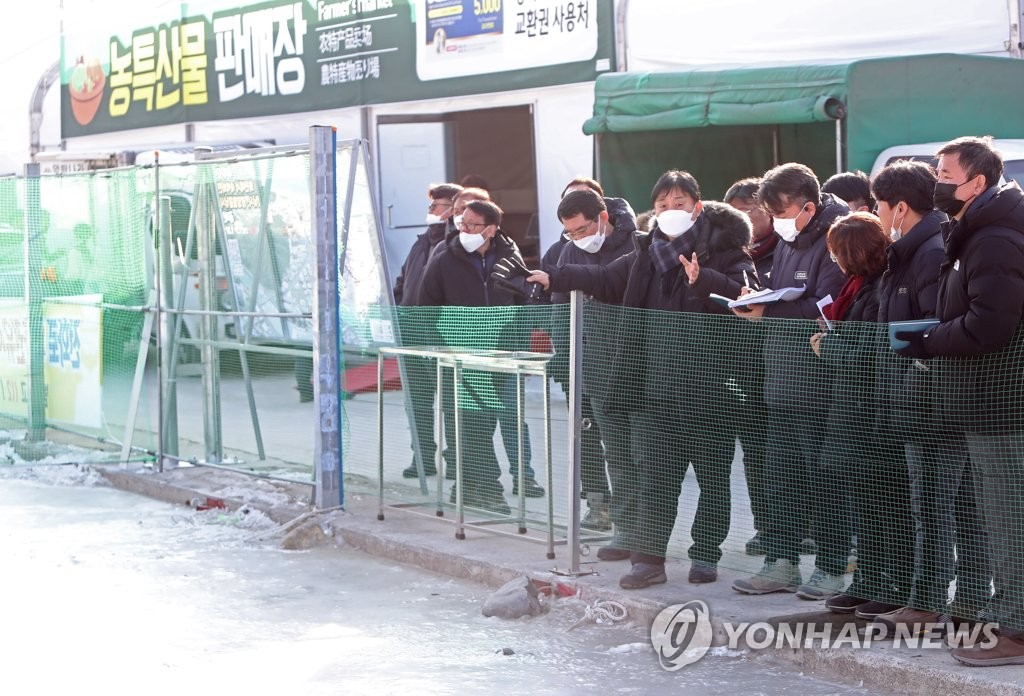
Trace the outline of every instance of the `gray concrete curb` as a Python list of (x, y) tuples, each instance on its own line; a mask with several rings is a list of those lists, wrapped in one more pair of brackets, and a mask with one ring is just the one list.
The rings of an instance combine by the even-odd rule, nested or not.
[[(610, 600), (623, 604), (633, 622), (648, 626), (665, 606), (691, 599), (672, 583), (637, 592), (622, 592), (606, 575), (569, 578), (554, 576), (539, 547), (519, 540), (482, 534), (470, 540), (456, 541), (452, 534), (443, 534), (443, 523), (417, 520), (417, 516), (389, 510), (385, 522), (378, 521), (376, 497), (349, 493), (344, 512), (327, 513), (319, 517), (321, 527), (327, 525), (336, 542), (388, 560), (411, 564), (437, 573), (497, 587), (520, 575), (547, 581), (557, 579), (578, 589), (583, 601)], [(888, 649), (884, 650), (784, 649), (770, 649), (771, 656), (786, 659), (819, 676), (838, 678), (897, 693), (929, 695), (955, 693), (1001, 696), (1024, 693), (1024, 669), (1017, 667), (967, 668), (956, 663), (945, 650)], [(101, 468), (97, 469), (113, 487), (168, 502), (187, 505), (195, 499), (221, 501), (231, 511), (245, 504), (260, 511), (282, 526), (312, 511), (309, 486), (272, 481), (221, 470), (192, 467), (157, 473), (146, 469), (131, 471)], [(792, 596), (752, 600), (729, 590), (725, 577), (712, 586), (700, 586), (714, 610), (711, 617), (716, 646), (726, 644), (725, 621), (766, 621), (792, 611)], [(692, 585), (681, 590), (694, 593)]]

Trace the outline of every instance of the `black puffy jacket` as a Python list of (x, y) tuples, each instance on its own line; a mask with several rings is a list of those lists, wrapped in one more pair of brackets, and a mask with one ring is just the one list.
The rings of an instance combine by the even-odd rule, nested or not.
[[(588, 387), (592, 374), (597, 370), (608, 369), (609, 356), (605, 347), (600, 344), (615, 334), (619, 313), (595, 306), (598, 303), (589, 303), (584, 313), (583, 360), (583, 390), (588, 396), (592, 393)], [(593, 265), (606, 266), (633, 250), (633, 230), (614, 230), (597, 253), (591, 253), (584, 251), (571, 242), (562, 246), (561, 255), (554, 267), (559, 268), (566, 265)], [(552, 293), (552, 301), (556, 306), (551, 309), (550, 335), (556, 355), (550, 367), (554, 379), (568, 386), (569, 373), (568, 358), (570, 317), (568, 303), (570, 299), (568, 292)]]
[(494, 306), (520, 304), (520, 299), (507, 291), (495, 286), (491, 276), (491, 269), (496, 260), (515, 256), (522, 263), (522, 257), (515, 242), (499, 231), (491, 240), (491, 247), (485, 257), (476, 252), (470, 253), (465, 250), (458, 235), (450, 236), (444, 243), (443, 249), (435, 250), (424, 272), (416, 304), (420, 306)]
[(926, 363), (934, 370), (936, 406), (943, 424), (967, 432), (995, 433), (1024, 430), (1024, 371), (1020, 367), (1024, 336), (1020, 326), (1024, 313), (1024, 194), (1014, 181), (999, 187), (992, 187), (971, 204), (960, 221), (952, 220), (944, 228), (946, 239), (945, 258), (940, 271), (937, 310), (941, 323), (924, 334), (924, 346), (928, 353), (939, 358)]
[(411, 247), (394, 286), (394, 299), (397, 306), (412, 306), (416, 304), (419, 287), (432, 250), (445, 239), (445, 222), (429, 226), (426, 232), (419, 234)]
[[(939, 271), (944, 255), (941, 225), (949, 219), (943, 212), (931, 211), (902, 237), (887, 248), (887, 267), (880, 282), (878, 321), (883, 323), (935, 317)], [(881, 420), (896, 432), (916, 432), (932, 424), (931, 402), (932, 384), (931, 371), (912, 359), (901, 356), (883, 346), (878, 362)]]

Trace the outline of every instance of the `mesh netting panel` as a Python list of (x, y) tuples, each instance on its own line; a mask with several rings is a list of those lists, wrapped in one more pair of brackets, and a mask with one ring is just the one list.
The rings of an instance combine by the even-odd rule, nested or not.
[[(146, 457), (153, 446), (153, 415), (145, 398), (149, 387), (136, 368), (147, 359), (149, 336), (144, 334), (148, 276), (145, 263), (148, 235), (145, 223), (147, 201), (135, 170), (116, 170), (107, 172), (0, 181), (0, 233), (3, 237), (2, 297), (5, 346), (2, 363), (5, 384), (18, 387), (3, 391), (0, 409), (12, 429), (43, 420), (54, 430), (78, 433), (126, 447), (126, 458)], [(30, 420), (30, 408), (38, 415)]]
[[(176, 408), (167, 404), (177, 417), (177, 457), (221, 462), (266, 474), (310, 478), (312, 467), (310, 447), (294, 447), (296, 437), (311, 447), (314, 421), (312, 402), (312, 308), (314, 257), (310, 216), (308, 155), (292, 154), (160, 167), (160, 191), (166, 202), (162, 224), (163, 260), (172, 271), (164, 274), (161, 299), (172, 349), (164, 356), (175, 376)], [(212, 388), (199, 377), (213, 375)]]
[[(941, 608), (954, 596), (967, 607), (981, 607), (991, 594), (991, 571), (978, 501), (995, 486), (1017, 490), (1020, 484), (994, 472), (1015, 467), (1018, 453), (1010, 444), (992, 450), (983, 471), (969, 456), (964, 427), (1021, 429), (1018, 342), (988, 359), (912, 361), (892, 352), (884, 324), (845, 322), (821, 339), (819, 356), (810, 341), (820, 330), (816, 322), (797, 320), (749, 321), (729, 315), (627, 309), (588, 300), (583, 309), (582, 441), (581, 484), (585, 515), (599, 508), (613, 524), (592, 521), (583, 533), (629, 550), (639, 559), (684, 558), (745, 574), (758, 572), (765, 560), (788, 559), (798, 564), (806, 581), (817, 571), (839, 578), (850, 593), (889, 603)], [(471, 356), (498, 350), (545, 349), (549, 338), (557, 354), (548, 363), (548, 379), (525, 377), (524, 418), (529, 462), (540, 485), (547, 488), (543, 420), (543, 393), (551, 395), (552, 487), (556, 523), (565, 524), (569, 491), (569, 432), (566, 417), (568, 310), (567, 306), (477, 308), (402, 308), (398, 318), (405, 346), (440, 346)], [(385, 479), (390, 493), (415, 500), (423, 497), (414, 474), (416, 448), (424, 454), (428, 497), (434, 496), (436, 452), (452, 468), (454, 393), (448, 368), (438, 391), (434, 360), (402, 358), (407, 392), (389, 392), (384, 399)], [(466, 485), (489, 486), (511, 502), (518, 451), (515, 388), (495, 373), (466, 369), (458, 390)], [(911, 506), (948, 497), (955, 519), (937, 520), (938, 508), (918, 512), (930, 532), (916, 541), (925, 560), (914, 577), (915, 533)], [(377, 423), (373, 395), (348, 402), (354, 438)], [(372, 478), (376, 449), (351, 456), (346, 467)], [(546, 499), (526, 501), (532, 524), (544, 518)], [(936, 403), (966, 402), (964, 409), (936, 409)], [(443, 420), (440, 448), (435, 435), (437, 417)], [(980, 386), (998, 383), (996, 392)]]

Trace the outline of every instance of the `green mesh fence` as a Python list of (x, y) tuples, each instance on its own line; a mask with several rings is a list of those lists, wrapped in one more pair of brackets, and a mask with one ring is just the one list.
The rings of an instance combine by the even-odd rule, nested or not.
[[(33, 422), (48, 424), (56, 432), (78, 433), (110, 443), (112, 451), (125, 441), (135, 446), (112, 458), (144, 458), (153, 445), (151, 415), (145, 403), (134, 413), (138, 420), (130, 424), (126, 409), (137, 364), (145, 360), (144, 309), (147, 298), (145, 196), (140, 193), (138, 173), (132, 170), (32, 179), (0, 179), (0, 233), (3, 237), (2, 304), (5, 349), (1, 366), (3, 387), (0, 393), (0, 413), (15, 432)], [(149, 387), (141, 381), (135, 386), (140, 395)], [(44, 447), (35, 454), (48, 454)]]
[[(240, 469), (309, 480), (311, 469), (311, 451), (291, 444), (300, 432), (305, 444), (313, 429), (312, 388), (311, 298), (313, 248), (309, 224), (308, 157), (302, 154), (272, 156), (160, 166), (160, 194), (169, 198), (170, 212), (161, 225), (163, 255), (172, 272), (164, 274), (161, 299), (168, 318), (164, 328), (172, 345), (164, 360), (174, 367), (177, 426), (177, 441), (169, 448), (179, 459), (223, 463)], [(282, 429), (280, 421), (284, 412), (292, 422)]]
[[(173, 460), (217, 465), (311, 482), (316, 414), (313, 398), (312, 309), (315, 249), (311, 229), (309, 158), (305, 151), (277, 151), (73, 175), (0, 179), (0, 239), (3, 263), (0, 314), (5, 336), (0, 369), (0, 415), (16, 441), (29, 426), (38, 430), (25, 439), (58, 445), (68, 437), (81, 444), (108, 443), (109, 461), (153, 458), (158, 449)], [(353, 395), (370, 387), (360, 369), (376, 363), (375, 346), (394, 343), (365, 155), (356, 140), (339, 143), (337, 214), (342, 252), (339, 313), (343, 347), (338, 364)], [(353, 451), (346, 418), (343, 456)], [(58, 450), (37, 445), (30, 458)]]
[[(109, 460), (151, 459), (158, 448), (157, 435), (161, 416), (166, 434), (163, 451), (180, 459), (231, 464), (247, 469), (311, 478), (311, 449), (293, 447), (294, 429), (307, 434), (313, 432), (310, 319), (313, 251), (309, 227), (308, 158), (291, 152), (253, 160), (134, 168), (70, 175), (0, 180), (0, 230), (3, 246), (2, 312), (5, 340), (0, 410), (17, 441), (20, 428), (45, 426), (45, 442), (59, 442), (72, 434), (110, 444)], [(290, 402), (298, 407), (286, 432), (276, 426), (275, 408)], [(52, 450), (40, 446), (30, 459)]]
[[(884, 324), (842, 322), (821, 341), (820, 357), (809, 340), (821, 330), (815, 321), (768, 319), (754, 323), (731, 315), (636, 310), (589, 301), (583, 305), (583, 415), (581, 477), (585, 543), (628, 549), (642, 563), (674, 558), (717, 567), (726, 583), (759, 573), (765, 560), (791, 560), (805, 585), (819, 572), (827, 575), (836, 590), (883, 603), (943, 611), (954, 598), (953, 611), (970, 614), (984, 607), (992, 593), (992, 569), (978, 502), (1006, 481), (978, 472), (957, 424), (1000, 419), (1018, 430), (1016, 347), (983, 361), (948, 360), (914, 361), (893, 353)], [(396, 314), (405, 345), (436, 346), (473, 356), (493, 350), (545, 350), (550, 339), (557, 353), (547, 364), (548, 378), (525, 377), (524, 417), (518, 416), (513, 392), (493, 373), (467, 370), (459, 387), (465, 484), (496, 487), (515, 515), (516, 425), (527, 425), (528, 461), (545, 495), (525, 500), (529, 527), (544, 529), (549, 495), (560, 534), (568, 523), (570, 458), (567, 398), (568, 306), (403, 308)], [(446, 469), (452, 469), (452, 384), (447, 376), (438, 391), (434, 360), (402, 358), (408, 390), (384, 395), (384, 472), (388, 495), (431, 506), (436, 493), (435, 455), (440, 445)], [(968, 370), (964, 390), (994, 371), (1011, 390), (1004, 395), (976, 393), (977, 412), (943, 415), (932, 407), (939, 377)], [(357, 395), (346, 406), (355, 439), (375, 423), (375, 395)], [(551, 479), (546, 466), (542, 405), (545, 389), (551, 394)], [(374, 462), (358, 448), (345, 468), (372, 476)], [(426, 497), (413, 474), (416, 447), (425, 455)], [(475, 515), (508, 514), (499, 501), (484, 498)], [(985, 402), (1015, 404), (980, 418)], [(1009, 467), (1017, 453), (1005, 448), (992, 456)], [(442, 443), (435, 442), (436, 417), (444, 420)], [(444, 480), (442, 503), (455, 484)], [(919, 507), (916, 533), (911, 503)]]

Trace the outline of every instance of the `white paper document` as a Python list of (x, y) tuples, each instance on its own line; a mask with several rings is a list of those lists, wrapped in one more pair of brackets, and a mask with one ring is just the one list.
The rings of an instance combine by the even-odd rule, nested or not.
[(824, 314), (824, 308), (833, 303), (833, 299), (830, 293), (816, 303), (822, 318), (830, 331), (834, 329), (834, 325)]
[(735, 300), (729, 301), (729, 307), (738, 307), (759, 304), (765, 304), (780, 301), (792, 301), (800, 298), (804, 293), (806, 289), (806, 285), (799, 287), (788, 287), (775, 290), (767, 289), (756, 291), (745, 295)]

